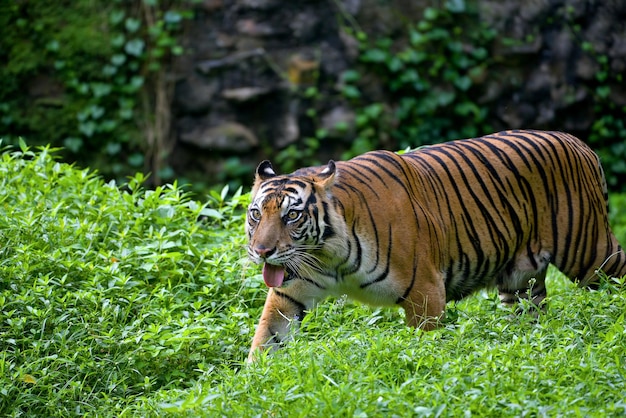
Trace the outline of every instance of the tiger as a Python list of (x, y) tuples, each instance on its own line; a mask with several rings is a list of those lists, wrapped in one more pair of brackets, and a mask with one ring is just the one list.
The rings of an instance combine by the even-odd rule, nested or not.
[(600, 268), (607, 276), (620, 277), (626, 275), (626, 256), (609, 226), (607, 185), (599, 157), (583, 141), (572, 135), (557, 131), (512, 130), (428, 146), (402, 154), (381, 150), (366, 153), (344, 162), (329, 161), (325, 166), (299, 169), (289, 175), (278, 175), (269, 161), (263, 161), (257, 167), (246, 217), (247, 252), (251, 261), (262, 265), (262, 277), (269, 290), (247, 359), (253, 362), (262, 350), (278, 348), (289, 334), (290, 325), (298, 324), (319, 301), (329, 296), (344, 296), (373, 306), (398, 306), (404, 309), (406, 325), (428, 331), (440, 326), (447, 302), (459, 300), (483, 288), (496, 287), (502, 304), (514, 306), (521, 299), (529, 300), (533, 306), (542, 306), (547, 294), (545, 282), (547, 268), (551, 264), (582, 287), (598, 287)]

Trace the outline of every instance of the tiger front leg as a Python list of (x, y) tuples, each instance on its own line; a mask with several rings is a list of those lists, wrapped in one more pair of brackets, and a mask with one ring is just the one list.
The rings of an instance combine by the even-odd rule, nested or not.
[(420, 286), (416, 283), (405, 298), (398, 303), (405, 311), (406, 324), (409, 326), (429, 331), (438, 327), (445, 314), (446, 297), (443, 281), (439, 283), (435, 282)]
[(294, 298), (290, 296), (282, 290), (277, 290), (272, 288), (269, 291), (260, 320), (257, 326), (250, 351), (248, 357), (248, 362), (254, 362), (260, 351), (267, 349), (273, 350), (279, 347), (290, 332), (291, 327), (296, 326), (304, 317), (306, 306)]

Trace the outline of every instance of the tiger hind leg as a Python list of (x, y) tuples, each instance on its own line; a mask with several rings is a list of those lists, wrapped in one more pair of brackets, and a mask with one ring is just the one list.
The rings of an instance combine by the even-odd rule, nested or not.
[(518, 289), (511, 289), (502, 285), (498, 285), (499, 298), (503, 305), (513, 307), (519, 304), (519, 300), (529, 300), (534, 308), (535, 307), (545, 309), (545, 305), (544, 301), (547, 295), (545, 280), (546, 272), (544, 271), (536, 274), (525, 281), (526, 285)]
[(533, 307), (543, 308), (545, 305), (544, 301), (547, 295), (545, 281), (547, 270), (551, 257), (547, 251), (540, 251), (534, 254), (528, 253), (519, 255), (507, 271), (500, 276), (497, 281), (497, 286), (501, 303), (507, 306), (516, 306), (520, 300), (527, 300), (531, 302)]
[(592, 289), (597, 289), (599, 286), (599, 281), (603, 274), (609, 277), (621, 278), (626, 276), (626, 254), (625, 250), (618, 242), (613, 233), (608, 233), (608, 242), (597, 242), (596, 259), (589, 262), (585, 271), (576, 271), (572, 269), (563, 272), (573, 280), (577, 281), (581, 287)]

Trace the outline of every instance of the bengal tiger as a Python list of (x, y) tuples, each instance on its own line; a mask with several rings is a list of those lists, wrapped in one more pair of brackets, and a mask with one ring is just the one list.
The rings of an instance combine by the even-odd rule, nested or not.
[(386, 151), (369, 152), (345, 162), (329, 162), (326, 166), (300, 169), (289, 175), (277, 175), (268, 160), (257, 166), (246, 223), (249, 258), (263, 266), (262, 275), (269, 290), (248, 358), (252, 362), (258, 350), (279, 345), (293, 320), (297, 323), (318, 301), (330, 295), (347, 296), (371, 305), (403, 307), (407, 325), (429, 330), (437, 326), (444, 312), (446, 302), (460, 299), (481, 288), (496, 286), (502, 303), (513, 304), (523, 297), (539, 306), (546, 296), (545, 277), (549, 263), (582, 286), (597, 286), (598, 268), (611, 277), (626, 276), (626, 257), (608, 224), (607, 186), (598, 156), (584, 142), (567, 133), (524, 130), (513, 130), (425, 147), (401, 155)]

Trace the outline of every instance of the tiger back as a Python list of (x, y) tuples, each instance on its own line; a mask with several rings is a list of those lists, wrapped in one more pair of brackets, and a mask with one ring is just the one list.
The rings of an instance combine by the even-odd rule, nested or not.
[(513, 304), (520, 298), (527, 298), (539, 306), (546, 296), (545, 277), (548, 265), (552, 263), (567, 276), (585, 286), (595, 286), (597, 268), (617, 278), (626, 275), (626, 257), (608, 225), (607, 189), (601, 165), (595, 153), (579, 139), (566, 133), (534, 131), (507, 131), (483, 137), (438, 144), (400, 155), (386, 151), (374, 151), (345, 162), (331, 162), (325, 167), (301, 169), (289, 175), (276, 175), (269, 162), (262, 162), (257, 169), (246, 226), (249, 239), (248, 254), (253, 261), (264, 264), (263, 278), (270, 289), (249, 355), (251, 361), (259, 348), (280, 344), (292, 322), (298, 320), (320, 300), (330, 295), (344, 295), (374, 305), (404, 307), (408, 325), (428, 330), (436, 327), (448, 301), (460, 299), (481, 288), (497, 286), (502, 303)]

